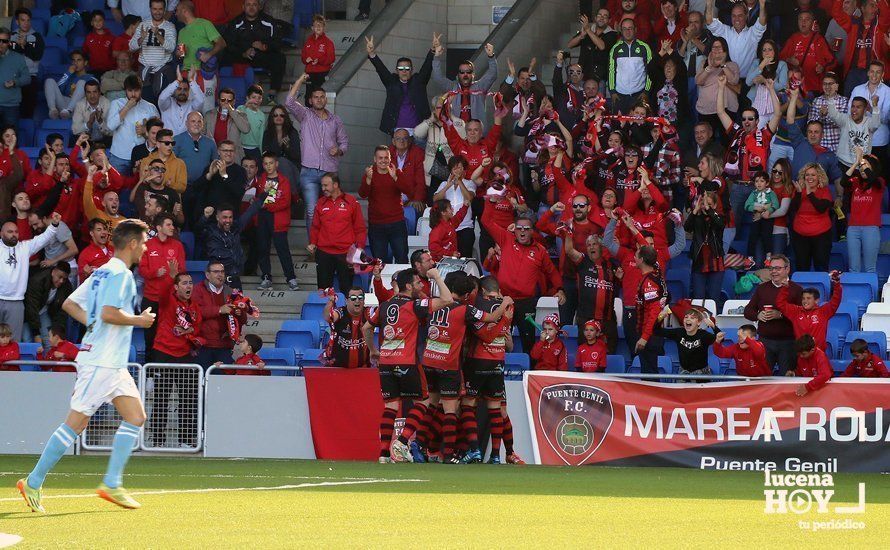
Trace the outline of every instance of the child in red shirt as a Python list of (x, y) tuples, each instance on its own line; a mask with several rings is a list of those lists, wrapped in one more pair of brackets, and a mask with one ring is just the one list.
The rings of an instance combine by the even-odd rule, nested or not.
[(455, 213), (449, 199), (436, 200), (431, 210), (430, 221), (429, 248), (433, 261), (438, 262), (444, 257), (459, 257), (458, 242), (456, 230), (466, 216), (468, 209), (467, 202)]
[(307, 38), (302, 48), (302, 61), (309, 79), (308, 89), (312, 90), (322, 86), (335, 60), (335, 46), (332, 40), (325, 34), (326, 20), (324, 16), (317, 14), (313, 16), (312, 33)]
[(813, 391), (820, 389), (833, 377), (833, 371), (829, 361), (824, 351), (816, 346), (815, 340), (810, 334), (806, 334), (795, 341), (795, 350), (798, 356), (796, 370), (787, 372), (786, 376), (814, 377), (808, 382), (800, 386), (796, 391), (797, 396), (802, 397)]
[(800, 306), (788, 302), (788, 285), (780, 289), (776, 297), (776, 307), (792, 324), (795, 338), (798, 339), (807, 334), (811, 335), (820, 349), (825, 350), (827, 345), (826, 340), (827, 327), (830, 319), (836, 312), (842, 300), (842, 287), (840, 283), (840, 273), (836, 271), (831, 271), (831, 297), (830, 301), (818, 307), (819, 291), (813, 288), (807, 288), (802, 291)]
[[(48, 350), (38, 349), (37, 360), (46, 361), (73, 362), (80, 350), (78, 346), (66, 340), (66, 328), (61, 325), (53, 325), (48, 332), (50, 348)], [(76, 372), (76, 367), (69, 365), (48, 366), (42, 365), (41, 370), (49, 372)]]
[(84, 38), (83, 47), (83, 51), (88, 54), (90, 69), (98, 73), (102, 73), (116, 69), (116, 62), (113, 55), (113, 45), (115, 38), (105, 27), (105, 18), (102, 11), (97, 10), (92, 13), (90, 20), (90, 24), (93, 30)]
[(714, 354), (721, 358), (730, 358), (734, 360), (737, 374), (741, 376), (770, 376), (772, 372), (766, 360), (766, 351), (763, 343), (755, 339), (757, 331), (755, 325), (746, 324), (737, 329), (737, 343), (725, 346), (721, 345), (726, 333), (721, 332), (716, 335), (716, 340), (713, 345)]
[(882, 359), (870, 351), (868, 347), (868, 343), (862, 339), (856, 339), (851, 344), (851, 353), (854, 359), (840, 377), (884, 378), (890, 377), (890, 373), (887, 368)]
[(17, 342), (12, 341), (12, 331), (10, 326), (5, 323), (0, 323), (0, 371), (21, 371), (18, 365), (9, 365), (3, 364), (7, 361), (15, 361), (20, 359), (20, 353), (19, 346)]
[(585, 372), (605, 372), (607, 361), (607, 346), (605, 340), (600, 337), (602, 331), (600, 322), (594, 320), (590, 320), (585, 323), (583, 334), (586, 342), (578, 346), (575, 363), (575, 367), (578, 371)]
[[(262, 340), (259, 336), (252, 334), (243, 335), (238, 343), (237, 348), (242, 355), (235, 360), (235, 365), (247, 365), (259, 367), (261, 369), (265, 369), (265, 362), (256, 354), (261, 349), (263, 344)], [(266, 376), (270, 375), (269, 370), (233, 369), (224, 369), (223, 373), (229, 375)], [(216, 365), (222, 364), (217, 361)]]
[(558, 314), (550, 314), (545, 317), (539, 341), (535, 343), (529, 355), (533, 362), (533, 370), (553, 370), (568, 371), (567, 352), (565, 345), (559, 336), (561, 326)]

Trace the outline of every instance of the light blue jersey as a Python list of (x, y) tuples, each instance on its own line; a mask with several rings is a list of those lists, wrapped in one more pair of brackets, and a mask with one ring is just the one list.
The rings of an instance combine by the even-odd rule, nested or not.
[(81, 349), (76, 358), (78, 364), (98, 367), (123, 369), (127, 367), (133, 327), (109, 324), (102, 321), (101, 316), (103, 306), (110, 306), (131, 314), (135, 313), (136, 297), (136, 287), (133, 274), (119, 258), (113, 258), (96, 270), (69, 297), (87, 312), (87, 331), (83, 339)]

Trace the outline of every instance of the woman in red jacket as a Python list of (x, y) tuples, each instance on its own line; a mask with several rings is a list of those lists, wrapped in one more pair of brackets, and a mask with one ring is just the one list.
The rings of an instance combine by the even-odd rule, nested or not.
[(295, 274), (288, 241), (288, 232), (290, 221), (291, 188), (289, 180), (278, 172), (278, 160), (276, 155), (266, 152), (263, 156), (263, 167), (265, 172), (257, 178), (257, 191), (268, 193), (257, 219), (258, 261), (263, 276), (258, 290), (272, 290), (270, 252), (273, 241), (290, 290), (300, 290)]
[(430, 220), (429, 249), (434, 262), (438, 262), (444, 257), (459, 257), (456, 229), (467, 214), (468, 206), (466, 202), (455, 214), (449, 199), (436, 200), (431, 209)]
[(793, 216), (793, 226), (792, 243), (796, 259), (795, 271), (828, 271), (832, 240), (831, 235), (832, 222), (828, 211), (833, 203), (830, 191), (827, 186), (828, 178), (824, 169), (818, 163), (808, 163), (801, 169), (798, 180), (795, 185), (797, 191), (791, 201), (790, 210)]
[(325, 35), (326, 20), (323, 15), (317, 14), (313, 16), (312, 33), (307, 38), (302, 48), (302, 61), (305, 66), (305, 71), (309, 78), (307, 85), (307, 97), (314, 90), (322, 86), (335, 60), (335, 47), (333, 41)]

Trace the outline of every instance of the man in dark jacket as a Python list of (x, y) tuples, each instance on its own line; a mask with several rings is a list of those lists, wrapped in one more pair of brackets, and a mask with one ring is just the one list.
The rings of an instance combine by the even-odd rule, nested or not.
[(236, 156), (236, 146), (231, 140), (225, 140), (219, 143), (218, 153), (220, 158), (211, 162), (205, 175), (192, 184), (198, 207), (197, 215), (209, 206), (224, 204), (239, 204), (247, 186), (247, 177), (245, 169), (235, 162)]
[[(386, 90), (386, 99), (379, 128), (385, 133), (391, 136), (396, 128), (405, 128), (412, 132), (414, 127), (431, 115), (426, 89), (431, 76), (434, 50), (429, 51), (419, 72), (413, 73), (413, 61), (406, 57), (399, 58), (396, 64), (397, 73), (391, 73), (377, 55), (372, 37), (366, 41), (366, 51)], [(433, 48), (435, 47), (437, 35), (433, 36)]]
[(248, 63), (254, 68), (262, 68), (270, 73), (270, 92), (274, 94), (280, 91), (285, 68), (285, 57), (281, 49), (282, 40), (291, 33), (290, 24), (276, 19), (262, 12), (259, 0), (244, 0), (244, 12), (229, 22), (223, 32), (226, 45), (223, 55), (223, 64)]
[(198, 336), (204, 339), (205, 343), (198, 351), (197, 362), (206, 369), (217, 361), (227, 364), (233, 363), (232, 350), (235, 343), (229, 331), (229, 315), (234, 313), (239, 323), (244, 324), (247, 315), (243, 312), (233, 312), (232, 307), (226, 303), (232, 292), (232, 288), (225, 284), (226, 272), (223, 264), (216, 261), (210, 261), (206, 267), (205, 280), (194, 286), (192, 300), (199, 309), (202, 321), (198, 329)]
[(25, 307), (25, 328), (30, 330), (31, 341), (42, 343), (48, 341), (46, 335), (51, 325), (65, 325), (69, 316), (61, 308), (63, 303), (74, 290), (70, 281), (71, 267), (68, 262), (60, 261), (50, 269), (39, 270), (29, 279), (24, 299)]
[[(240, 217), (236, 221), (233, 207), (229, 205), (221, 205), (215, 210), (211, 205), (205, 208), (202, 216), (196, 224), (197, 233), (201, 236), (207, 258), (212, 261), (216, 261), (224, 265), (226, 273), (226, 283), (233, 288), (242, 289), (240, 276), (244, 263), (244, 253), (240, 240), (241, 231), (260, 210), (267, 195), (266, 193), (258, 193), (256, 198)], [(212, 217), (216, 211), (216, 223), (212, 223)]]

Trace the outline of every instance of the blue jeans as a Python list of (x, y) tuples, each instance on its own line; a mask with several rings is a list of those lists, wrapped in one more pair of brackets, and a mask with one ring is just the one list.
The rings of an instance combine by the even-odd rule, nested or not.
[(130, 175), (131, 171), (132, 161), (127, 159), (123, 159), (114, 155), (107, 150), (107, 157), (110, 164), (122, 175)]
[(876, 273), (876, 263), (880, 246), (880, 228), (876, 226), (849, 226), (847, 229), (847, 243), (849, 255), (849, 270), (852, 272), (859, 272)]
[(718, 312), (721, 311), (719, 307), (720, 306), (722, 285), (724, 277), (724, 271), (703, 273), (694, 269), (691, 274), (691, 282), (692, 288), (691, 293), (691, 297), (697, 299), (713, 299), (718, 306)]
[(311, 225), (315, 207), (319, 199), (320, 189), (320, 181), (322, 177), (326, 172), (321, 170), (306, 167), (302, 167), (299, 178), (301, 194), (306, 206), (306, 221), (307, 233)]
[(408, 264), (408, 236), (407, 227), (405, 221), (401, 220), (390, 224), (370, 224), (368, 234), (371, 250), (374, 257), (382, 260), (386, 263), (392, 263), (394, 258), (394, 263), (404, 264)]
[(0, 127), (11, 126), (17, 128), (20, 117), (20, 106), (0, 106)]
[(752, 215), (744, 209), (745, 203), (753, 188), (753, 185), (746, 185), (733, 182), (730, 194), (730, 202), (731, 208), (734, 218), (736, 228), (741, 227), (745, 219), (750, 220)]
[(782, 254), (780, 255), (785, 255), (787, 249), (788, 243), (788, 233), (773, 233), (772, 237), (773, 239), (772, 254), (775, 255)]

